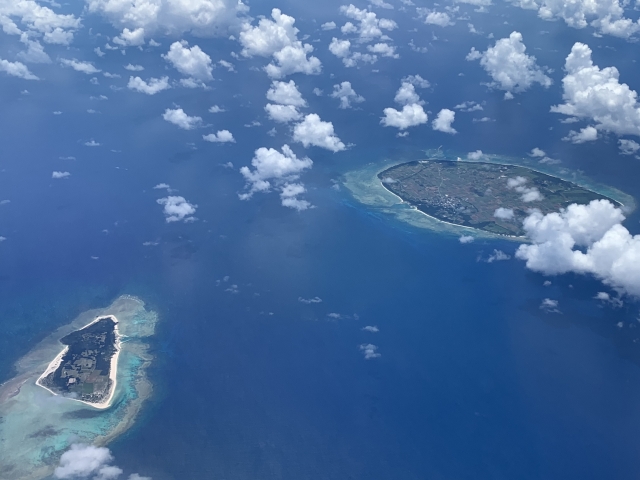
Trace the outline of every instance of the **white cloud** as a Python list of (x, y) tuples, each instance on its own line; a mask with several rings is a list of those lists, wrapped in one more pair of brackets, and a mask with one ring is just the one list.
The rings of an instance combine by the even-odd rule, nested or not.
[(498, 207), (495, 211), (493, 215), (496, 218), (509, 221), (514, 219), (514, 213), (513, 209), (506, 208), (502, 207)]
[(367, 46), (367, 50), (375, 54), (378, 54), (384, 57), (389, 57), (397, 59), (401, 57), (396, 52), (396, 47), (389, 45), (386, 43), (376, 43), (375, 45), (371, 45)]
[(381, 124), (384, 126), (389, 126), (398, 128), (402, 130), (415, 126), (426, 123), (428, 119), (428, 117), (421, 105), (414, 103), (415, 104), (404, 105), (402, 111), (399, 111), (393, 108), (385, 108), (383, 112), (385, 116), (381, 120)]
[(51, 60), (49, 56), (44, 50), (43, 45), (37, 40), (30, 39), (28, 32), (21, 33), (20, 41), (27, 46), (27, 50), (18, 53), (17, 57), (29, 63), (51, 63)]
[(409, 75), (403, 78), (402, 77), (402, 82), (405, 83), (409, 83), (415, 86), (415, 87), (424, 88), (428, 88), (430, 85), (430, 83), (419, 75)]
[(27, 66), (20, 62), (11, 62), (4, 59), (0, 59), (0, 70), (10, 75), (28, 80), (40, 80), (37, 76), (30, 72)]
[(360, 42), (369, 42), (378, 38), (386, 39), (383, 30), (391, 31), (398, 27), (396, 22), (392, 20), (383, 18), (378, 19), (376, 13), (362, 9), (359, 9), (352, 4), (340, 7), (340, 12), (347, 17), (359, 22), (357, 28), (349, 22), (347, 23), (352, 26), (346, 29), (347, 31), (343, 28), (343, 33), (358, 33)]
[(493, 80), (490, 86), (504, 90), (511, 94), (526, 91), (536, 82), (547, 88), (552, 84), (552, 80), (544, 74), (544, 69), (537, 65), (535, 57), (525, 54), (526, 48), (522, 41), (522, 35), (514, 30), (509, 37), (498, 40), (494, 46), (489, 48), (483, 53), (479, 52), (473, 48), (467, 56), (467, 60), (474, 60), (479, 59), (481, 64)]
[(536, 158), (545, 157), (546, 155), (546, 153), (542, 150), (540, 148), (534, 147), (529, 154), (529, 156)]
[(477, 102), (471, 101), (465, 101), (453, 107), (455, 110), (459, 110), (463, 112), (483, 111), (483, 109), (482, 105), (478, 104)]
[(366, 331), (372, 333), (377, 333), (379, 332), (379, 328), (376, 326), (366, 326), (361, 329), (361, 330)]
[(127, 70), (136, 72), (140, 71), (144, 71), (144, 67), (140, 65), (138, 65), (128, 64), (123, 67)]
[(455, 119), (455, 111), (447, 109), (442, 109), (438, 114), (436, 119), (432, 123), (432, 128), (437, 131), (451, 134), (455, 134), (458, 132), (451, 126)]
[(640, 26), (637, 21), (624, 17), (624, 7), (628, 5), (628, 2), (616, 0), (577, 0), (570, 2), (559, 0), (512, 0), (512, 3), (522, 8), (537, 10), (540, 18), (551, 21), (562, 18), (570, 27), (581, 29), (589, 25), (596, 29), (601, 34), (606, 34), (628, 39), (640, 30)]
[(71, 14), (58, 14), (49, 8), (41, 5), (32, 0), (6, 0), (0, 3), (0, 25), (4, 33), (10, 35), (22, 35), (25, 31), (21, 30), (16, 22), (20, 23), (26, 32), (42, 35), (43, 40), (48, 43), (67, 45), (72, 41), (74, 31), (80, 27), (80, 19)]
[(363, 353), (366, 360), (377, 358), (381, 356), (381, 354), (377, 353), (378, 348), (376, 345), (370, 344), (363, 344), (359, 346), (359, 348)]
[(303, 121), (294, 126), (293, 137), (294, 141), (302, 143), (306, 147), (311, 145), (327, 149), (336, 152), (344, 150), (346, 148), (344, 143), (335, 135), (332, 122), (323, 122), (317, 114), (307, 114)]
[(304, 44), (297, 39), (298, 28), (294, 27), (295, 19), (283, 13), (275, 7), (271, 14), (273, 21), (263, 17), (254, 28), (248, 23), (243, 24), (243, 30), (240, 34), (240, 42), (243, 46), (242, 55), (246, 57), (259, 56), (273, 56), (276, 63), (272, 63), (266, 66), (265, 70), (271, 78), (281, 78), (294, 73), (317, 74), (321, 72), (321, 63), (319, 59), (313, 56), (307, 57), (315, 49), (309, 44)]
[(296, 121), (301, 119), (302, 115), (295, 106), (291, 105), (269, 104), (264, 107), (270, 119), (277, 122), (284, 123), (288, 123), (292, 121)]
[(370, 3), (375, 6), (386, 9), (394, 9), (393, 5), (392, 5), (388, 3), (383, 0), (370, 0)]
[(541, 303), (539, 307), (539, 308), (547, 313), (561, 313), (559, 309), (558, 308), (559, 302), (556, 300), (545, 298)]
[(619, 298), (612, 297), (609, 293), (605, 292), (599, 292), (594, 296), (594, 300), (595, 299), (608, 304), (614, 308), (619, 308), (623, 306), (623, 301)]
[(618, 140), (619, 145), (620, 153), (624, 155), (632, 155), (637, 153), (640, 148), (640, 144), (632, 140), (622, 139)]
[(309, 304), (321, 303), (322, 301), (323, 300), (319, 297), (317, 296), (312, 298), (306, 299), (302, 297), (300, 297), (299, 296), (298, 301), (302, 303)]
[(495, 248), (493, 254), (490, 255), (486, 261), (488, 263), (492, 263), (498, 261), (504, 261), (508, 260), (512, 257), (511, 256), (500, 250), (496, 249)]
[(61, 179), (69, 177), (71, 175), (69, 172), (65, 171), (54, 171), (52, 174), (52, 178), (55, 179)]
[(96, 147), (101, 146), (101, 144), (93, 139), (90, 140), (84, 143), (85, 146), (90, 147)]
[(302, 96), (293, 80), (288, 81), (290, 82), (277, 81), (273, 81), (271, 86), (266, 95), (268, 100), (283, 105), (291, 105), (297, 107), (306, 107), (307, 103)]
[(189, 49), (187, 41), (175, 41), (170, 47), (168, 53), (162, 57), (168, 61), (182, 74), (200, 81), (205, 82), (212, 80), (212, 62), (210, 56), (201, 50), (199, 46), (195, 45)]
[(431, 11), (426, 13), (425, 22), (427, 24), (443, 27), (454, 25), (454, 22), (452, 22), (450, 16), (444, 12)]
[(203, 135), (203, 140), (214, 143), (235, 143), (235, 140), (231, 132), (227, 130), (221, 130), (216, 133), (212, 133), (207, 135)]
[(472, 160), (477, 161), (482, 159), (486, 156), (485, 155), (481, 150), (476, 150), (478, 151), (470, 152), (467, 154), (467, 158), (470, 160)]
[(334, 37), (329, 46), (330, 52), (336, 56), (342, 59), (343, 63), (346, 67), (355, 67), (360, 62), (374, 64), (377, 60), (377, 56), (370, 54), (364, 54), (360, 52), (351, 52), (350, 48), (352, 43), (348, 40), (340, 40)]
[(119, 467), (108, 465), (114, 460), (108, 448), (81, 444), (72, 444), (70, 449), (62, 454), (59, 465), (54, 471), (55, 478), (62, 479), (70, 479), (87, 478), (92, 475), (94, 480), (112, 480), (117, 478), (123, 471)]
[(212, 105), (214, 106), (210, 107), (208, 111), (211, 113), (221, 113), (226, 111), (225, 109), (217, 105)]
[(305, 210), (311, 207), (311, 205), (308, 201), (297, 198), (298, 196), (306, 192), (305, 187), (299, 183), (289, 184), (287, 183), (281, 187), (281, 191), (280, 196), (282, 205), (286, 207), (301, 211)]
[(101, 13), (110, 19), (115, 26), (134, 29), (143, 28), (148, 35), (158, 32), (172, 36), (177, 36), (186, 32), (205, 37), (225, 35), (230, 27), (238, 24), (242, 15), (249, 9), (243, 3), (237, 0), (137, 0), (133, 1), (113, 0), (86, 0), (89, 13)]
[(588, 126), (584, 128), (577, 132), (573, 130), (570, 131), (567, 136), (562, 139), (565, 141), (569, 141), (575, 144), (579, 144), (591, 141), (597, 140), (598, 136), (598, 132), (596, 128), (592, 126)]
[(591, 57), (592, 51), (587, 45), (576, 42), (566, 59), (565, 66), (566, 75), (563, 79), (563, 96), (564, 104), (551, 107), (551, 111), (574, 117), (596, 121), (596, 129), (612, 132), (618, 135), (640, 135), (640, 106), (637, 101), (637, 93), (629, 88), (627, 84), (619, 82), (619, 71), (614, 67), (608, 67), (601, 69), (593, 63)]
[(461, 235), (463, 236), (459, 237), (459, 242), (462, 244), (467, 244), (471, 243), (476, 239), (472, 236), (468, 235)]
[(132, 31), (128, 28), (124, 28), (121, 34), (113, 39), (113, 43), (124, 47), (131, 46), (139, 46), (144, 45), (145, 41), (145, 32), (144, 28), (140, 27)]
[(640, 257), (640, 235), (632, 236), (621, 223), (625, 218), (620, 209), (607, 200), (594, 200), (587, 205), (573, 204), (561, 211), (544, 215), (535, 209), (525, 220), (523, 226), (532, 244), (519, 246), (516, 257), (526, 261), (527, 268), (549, 275), (571, 272), (593, 275), (615, 289), (633, 296), (640, 296), (640, 271), (637, 267)]
[(75, 59), (65, 59), (63, 58), (59, 61), (64, 65), (70, 67), (79, 72), (87, 74), (93, 74), (97, 73), (101, 71), (95, 67), (89, 62), (83, 61), (79, 61)]
[(307, 156), (301, 159), (297, 157), (288, 145), (283, 145), (281, 152), (271, 148), (262, 147), (256, 150), (251, 163), (254, 168), (252, 171), (248, 166), (241, 167), (240, 172), (244, 177), (247, 183), (248, 192), (239, 195), (240, 199), (245, 200), (250, 199), (255, 192), (266, 192), (270, 190), (274, 181), (277, 184), (283, 184), (296, 180), (303, 170), (311, 168), (313, 163)]
[(164, 206), (163, 213), (165, 214), (167, 223), (182, 221), (189, 222), (195, 219), (192, 215), (196, 212), (197, 205), (190, 204), (183, 196), (170, 196), (172, 195), (163, 198), (157, 199), (157, 203)]
[(169, 122), (174, 124), (183, 129), (188, 130), (193, 129), (199, 126), (202, 122), (202, 118), (195, 116), (188, 116), (181, 107), (176, 109), (166, 109), (163, 115), (163, 119)]
[(135, 77), (131, 76), (128, 83), (127, 87), (133, 90), (150, 95), (153, 95), (159, 92), (170, 88), (169, 81), (168, 77), (156, 78), (151, 78), (147, 81), (142, 80), (140, 77)]
[(521, 200), (525, 202), (529, 202), (538, 201), (543, 199), (542, 195), (536, 187), (527, 187), (525, 184), (527, 183), (527, 179), (518, 175), (517, 177), (513, 178), (509, 178), (507, 181), (507, 187), (521, 193)]
[(327, 22), (321, 25), (321, 29), (327, 31), (336, 29), (337, 27), (336, 23), (332, 21), (328, 22)]
[(420, 100), (420, 98), (416, 92), (413, 84), (408, 82), (403, 81), (394, 98), (395, 102), (401, 105), (420, 104), (425, 103)]
[(350, 82), (346, 81), (339, 84), (334, 85), (334, 89), (331, 95), (332, 98), (340, 99), (340, 108), (345, 109), (350, 108), (352, 102), (356, 103), (360, 103), (364, 101), (364, 97), (358, 95), (352, 87)]

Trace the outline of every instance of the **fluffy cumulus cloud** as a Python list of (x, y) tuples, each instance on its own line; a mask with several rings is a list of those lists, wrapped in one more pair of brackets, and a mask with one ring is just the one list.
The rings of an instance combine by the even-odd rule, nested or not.
[(383, 110), (384, 116), (381, 121), (381, 125), (399, 128), (400, 130), (426, 123), (428, 119), (428, 117), (422, 106), (418, 104), (412, 104), (408, 105), (404, 105), (401, 111), (395, 109), (390, 107)]
[(172, 195), (158, 199), (157, 203), (164, 206), (163, 212), (167, 223), (178, 222), (180, 221), (189, 222), (196, 220), (194, 216), (197, 206), (190, 203), (182, 196), (173, 196)]
[(619, 144), (620, 153), (624, 155), (633, 155), (637, 153), (640, 148), (640, 144), (632, 140), (620, 139)]
[(351, 108), (352, 103), (362, 103), (365, 99), (360, 95), (358, 95), (352, 87), (350, 82), (346, 81), (339, 84), (335, 85), (331, 96), (333, 98), (339, 99), (340, 103), (340, 108), (344, 109)]
[(61, 64), (70, 67), (76, 71), (87, 74), (87, 75), (99, 73), (101, 70), (97, 69), (94, 65), (89, 62), (85, 61), (79, 61), (75, 59), (67, 59), (63, 58), (59, 60)]
[(575, 131), (571, 130), (566, 137), (563, 138), (563, 140), (571, 142), (575, 144), (579, 144), (583, 143), (597, 140), (598, 136), (598, 130), (592, 126), (588, 126), (586, 127), (579, 130), (581, 131)]
[(205, 82), (212, 80), (212, 59), (196, 45), (189, 49), (187, 41), (176, 41), (171, 46), (167, 54), (162, 56), (175, 68), (184, 75), (204, 83)]
[(562, 0), (512, 0), (513, 3), (522, 8), (537, 10), (540, 17), (550, 21), (558, 19), (564, 20), (569, 26), (580, 29), (589, 25), (595, 28), (601, 34), (606, 34), (624, 38), (628, 38), (636, 34), (640, 29), (640, 23), (624, 16), (624, 8), (630, 2), (615, 0), (576, 0), (569, 2)]
[(151, 78), (147, 81), (142, 80), (140, 77), (135, 77), (131, 76), (127, 85), (128, 88), (132, 90), (150, 95), (154, 95), (159, 92), (170, 88), (169, 81), (168, 77), (156, 78)]
[(606, 67), (601, 69), (593, 63), (591, 56), (592, 51), (586, 44), (576, 42), (566, 59), (565, 66), (566, 75), (563, 79), (563, 96), (564, 104), (551, 107), (551, 111), (576, 118), (594, 121), (598, 130), (602, 130), (620, 135), (640, 135), (640, 106), (637, 101), (637, 93), (626, 84), (619, 82), (619, 71), (614, 67)]
[(377, 61), (377, 55), (351, 51), (351, 42), (348, 40), (340, 40), (334, 37), (329, 46), (329, 51), (334, 55), (342, 59), (343, 64), (347, 67), (354, 67), (358, 65), (358, 63), (367, 63), (372, 64)]
[(358, 35), (358, 41), (367, 43), (379, 38), (387, 40), (387, 36), (382, 32), (394, 30), (397, 26), (396, 22), (392, 20), (383, 18), (378, 19), (376, 13), (364, 9), (360, 9), (352, 4), (340, 7), (340, 12), (347, 17), (357, 22), (357, 26), (348, 21), (342, 28), (342, 33), (354, 33)]
[[(430, 25), (434, 25), (444, 27), (455, 25), (451, 18), (446, 12), (430, 11), (424, 9), (425, 23)], [(418, 10), (423, 10), (422, 8)]]
[(303, 44), (297, 37), (299, 30), (294, 26), (295, 18), (282, 13), (279, 9), (273, 8), (271, 16), (273, 20), (263, 18), (259, 21), (257, 27), (245, 22), (239, 39), (243, 48), (241, 54), (246, 57), (259, 56), (267, 57), (272, 56), (275, 61), (266, 66), (265, 70), (271, 78), (281, 78), (294, 73), (313, 74), (319, 74), (322, 68), (320, 60), (313, 56), (307, 56), (315, 49), (309, 44)]
[(507, 179), (507, 186), (509, 189), (513, 189), (517, 192), (522, 194), (520, 199), (525, 202), (529, 202), (538, 201), (543, 199), (542, 195), (536, 187), (529, 187), (526, 185), (527, 179), (521, 176), (516, 176), (515, 178), (511, 178)]
[(377, 54), (383, 57), (388, 57), (397, 59), (401, 57), (396, 52), (396, 47), (390, 45), (386, 43), (375, 43), (377, 44), (367, 46), (367, 50), (374, 54)]
[(532, 244), (519, 246), (515, 257), (525, 260), (528, 268), (549, 275), (571, 272), (582, 274), (591, 274), (600, 279), (606, 284), (624, 293), (635, 296), (640, 296), (640, 269), (636, 268), (640, 260), (640, 235), (634, 236), (621, 224), (625, 217), (620, 209), (607, 200), (595, 200), (586, 205), (573, 204), (561, 211), (544, 215), (539, 211), (535, 210), (524, 220), (523, 227)]
[(252, 197), (255, 192), (269, 192), (275, 184), (280, 190), (282, 205), (299, 210), (303, 210), (310, 207), (309, 203), (297, 197), (306, 191), (301, 183), (296, 182), (301, 172), (312, 167), (313, 162), (308, 157), (298, 158), (288, 145), (284, 145), (281, 152), (275, 149), (262, 147), (255, 151), (252, 163), (253, 170), (246, 166), (242, 167), (240, 171), (247, 183), (246, 192), (239, 195), (240, 199), (246, 200)]
[(295, 106), (291, 105), (270, 104), (270, 103), (265, 106), (265, 110), (270, 119), (277, 122), (282, 123), (288, 123), (294, 121), (300, 120), (302, 117), (302, 115)]
[(229, 130), (220, 130), (220, 131), (206, 135), (203, 135), (203, 140), (214, 143), (235, 143), (235, 140), (232, 134)]
[(327, 149), (336, 152), (344, 150), (346, 146), (335, 134), (333, 124), (329, 122), (322, 121), (317, 114), (307, 114), (303, 121), (295, 125), (293, 131), (293, 137), (294, 141), (301, 143), (306, 147), (311, 146), (315, 146)]
[[(122, 474), (124, 470), (112, 464), (114, 459), (108, 448), (82, 444), (73, 444), (70, 449), (63, 453), (60, 459), (59, 465), (55, 468), (53, 476), (58, 479), (67, 480), (78, 480), (82, 479), (101, 480), (117, 480)], [(135, 472), (128, 477), (129, 480), (152, 480), (148, 477), (143, 477)]]
[(546, 88), (552, 84), (552, 80), (544, 73), (544, 69), (537, 65), (535, 57), (525, 54), (526, 49), (521, 33), (513, 31), (508, 38), (499, 39), (493, 47), (489, 47), (485, 52), (480, 52), (473, 48), (466, 58), (470, 61), (479, 59), (482, 66), (493, 79), (490, 86), (511, 93), (523, 92), (530, 88), (534, 83), (538, 83)]
[(89, 13), (99, 13), (105, 15), (117, 27), (126, 27), (134, 31), (141, 28), (149, 35), (156, 32), (172, 35), (179, 35), (186, 32), (190, 32), (198, 36), (216, 36), (226, 34), (230, 26), (236, 26), (242, 21), (243, 15), (249, 9), (239, 0), (137, 0), (133, 1), (113, 0), (85, 0)]
[(514, 219), (514, 213), (513, 209), (506, 208), (502, 207), (498, 207), (494, 212), (493, 216), (498, 219), (503, 220), (510, 221)]
[(141, 27), (131, 30), (128, 28), (124, 28), (122, 32), (119, 36), (113, 38), (113, 43), (124, 47), (131, 46), (139, 46), (144, 45), (145, 41), (145, 29)]
[(28, 80), (39, 80), (39, 78), (30, 71), (27, 66), (20, 62), (11, 62), (4, 59), (0, 59), (0, 71), (3, 71), (9, 75)]
[(455, 119), (455, 112), (449, 109), (442, 109), (438, 114), (436, 119), (432, 123), (432, 128), (437, 131), (451, 134), (455, 134), (458, 132), (451, 126)]
[(311, 205), (308, 201), (298, 198), (298, 196), (306, 192), (305, 187), (299, 183), (295, 183), (291, 184), (286, 184), (282, 186), (280, 196), (282, 205), (300, 211), (308, 209)]
[[(73, 40), (73, 34), (80, 26), (80, 19), (71, 14), (58, 14), (50, 8), (42, 5), (32, 0), (5, 0), (0, 3), (0, 25), (5, 34), (22, 36), (23, 33), (27, 32), (41, 36), (45, 43), (67, 45)], [(61, 6), (52, 1), (52, 6)]]
[(291, 105), (297, 107), (306, 107), (307, 103), (298, 89), (294, 81), (290, 80), (289, 82), (277, 81), (273, 81), (271, 86), (266, 95), (268, 100), (281, 105)]
[(163, 115), (163, 119), (181, 128), (186, 130), (190, 130), (200, 126), (202, 122), (202, 118), (197, 116), (188, 116), (181, 107), (176, 109), (166, 109)]
[(62, 179), (67, 178), (71, 175), (69, 172), (65, 171), (53, 171), (52, 175), (52, 179)]
[[(404, 130), (410, 127), (426, 123), (428, 119), (428, 115), (424, 110), (422, 106), (422, 102), (415, 90), (415, 82), (411, 82), (404, 78), (401, 86), (395, 96), (394, 101), (404, 107), (400, 111), (390, 107), (383, 110), (384, 116), (381, 120), (381, 125), (395, 127)], [(420, 76), (415, 76), (423, 82), (425, 82)]]
[(275, 103), (269, 103), (265, 106), (265, 110), (268, 114), (269, 118), (277, 122), (284, 123), (300, 120), (303, 116), (298, 110), (299, 107), (306, 107), (307, 103), (302, 96), (293, 80), (288, 82), (278, 81), (273, 81), (271, 86), (267, 93), (267, 99)]
[(378, 350), (378, 346), (371, 344), (363, 344), (359, 346), (360, 351), (363, 353), (365, 359), (368, 360), (378, 358), (382, 355), (376, 350)]

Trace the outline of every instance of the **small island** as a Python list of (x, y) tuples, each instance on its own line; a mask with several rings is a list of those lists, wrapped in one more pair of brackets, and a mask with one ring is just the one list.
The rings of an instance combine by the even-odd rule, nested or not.
[(390, 167), (377, 175), (383, 186), (406, 203), (429, 216), (451, 224), (478, 229), (495, 234), (517, 237), (524, 236), (522, 222), (532, 208), (537, 208), (545, 214), (564, 208), (573, 203), (584, 204), (597, 199), (606, 199), (619, 206), (619, 202), (568, 181), (521, 166), (492, 163), (439, 160), (431, 159), (404, 163)]
[(120, 351), (120, 335), (118, 331), (118, 319), (112, 315), (98, 317), (88, 325), (63, 337), (60, 342), (67, 347), (52, 361), (36, 383), (56, 395), (61, 395), (90, 405), (102, 409), (109, 407), (115, 392), (118, 356)]

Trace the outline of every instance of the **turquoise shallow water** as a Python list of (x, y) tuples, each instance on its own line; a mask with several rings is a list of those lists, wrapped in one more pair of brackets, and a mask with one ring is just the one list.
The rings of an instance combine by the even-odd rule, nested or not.
[[(38, 344), (16, 364), (17, 376), (0, 386), (0, 448), (2, 452), (0, 467), (3, 478), (22, 479), (41, 478), (47, 475), (57, 463), (60, 455), (73, 443), (84, 443), (104, 445), (131, 427), (145, 400), (152, 393), (152, 386), (146, 375), (146, 369), (152, 359), (145, 341), (154, 332), (157, 315), (144, 309), (144, 303), (133, 297), (120, 297), (110, 306), (104, 309), (85, 312), (69, 324), (62, 327)], [(60, 352), (62, 345), (57, 341), (68, 333), (84, 326), (96, 316), (111, 314), (117, 315), (123, 340), (118, 366), (116, 389), (111, 408), (100, 410), (74, 400), (55, 395), (34, 383), (48, 364)]]

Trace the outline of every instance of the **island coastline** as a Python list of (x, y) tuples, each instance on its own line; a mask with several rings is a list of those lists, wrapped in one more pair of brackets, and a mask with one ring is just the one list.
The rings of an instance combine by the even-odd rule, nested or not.
[[(110, 360), (110, 367), (109, 378), (111, 382), (109, 396), (101, 402), (95, 403), (85, 401), (67, 396), (63, 396), (64, 398), (82, 403), (98, 409), (104, 409), (109, 408), (116, 391), (117, 381), (118, 360), (121, 349), (121, 340), (122, 336), (119, 331), (118, 327), (119, 321), (115, 315), (105, 315), (96, 317), (92, 322), (77, 330), (82, 330), (104, 319), (110, 318), (114, 321), (115, 345), (115, 351)], [(55, 392), (46, 386), (42, 384), (42, 380), (52, 373), (54, 373), (60, 366), (64, 357), (69, 349), (68, 344), (53, 360), (35, 383), (39, 386), (45, 389), (54, 395), (59, 395), (59, 393)]]

